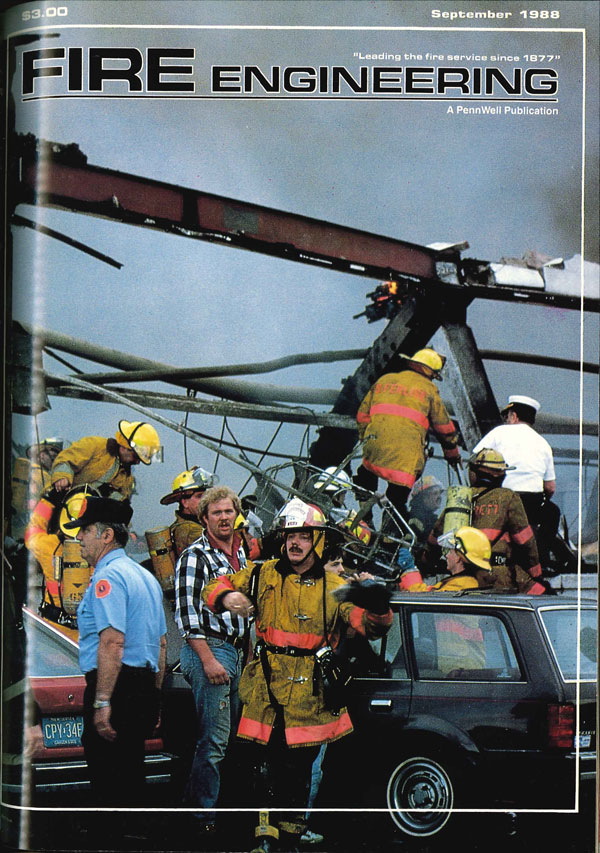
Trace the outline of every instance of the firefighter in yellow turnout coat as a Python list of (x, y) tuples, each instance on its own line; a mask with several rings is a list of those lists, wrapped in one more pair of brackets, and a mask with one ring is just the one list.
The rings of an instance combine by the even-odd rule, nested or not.
[(65, 633), (77, 639), (77, 625), (75, 617), (64, 610), (62, 584), (55, 574), (55, 560), (60, 560), (63, 556), (63, 544), (66, 538), (73, 540), (73, 532), (64, 528), (64, 524), (77, 518), (86, 495), (94, 491), (85, 486), (73, 488), (63, 499), (51, 491), (38, 501), (32, 514), (25, 532), (25, 546), (38, 562), (42, 570), (44, 581), (43, 597), (40, 607), (41, 616), (65, 627)]
[(387, 494), (392, 503), (401, 511), (416, 480), (424, 470), (426, 436), (430, 428), (434, 431), (442, 447), (444, 455), (451, 464), (459, 464), (458, 436), (432, 379), (439, 378), (445, 359), (431, 348), (424, 348), (406, 361), (406, 368), (396, 373), (385, 374), (374, 384), (360, 405), (357, 415), (358, 436), (364, 443), (362, 464), (355, 479), (357, 485), (373, 490), (377, 487), (373, 477), (380, 477), (390, 483)]
[[(222, 609), (244, 616), (256, 610), (257, 651), (253, 660), (248, 663), (241, 677), (239, 693), (244, 708), (237, 736), (263, 745), (280, 738), (285, 763), (294, 770), (286, 775), (285, 789), (279, 792), (285, 806), (305, 805), (311, 766), (319, 745), (337, 740), (352, 732), (352, 723), (345, 707), (333, 710), (326, 707), (322, 680), (315, 673), (315, 652), (328, 645), (335, 649), (344, 626), (350, 626), (358, 633), (371, 638), (384, 636), (392, 622), (391, 609), (379, 615), (347, 602), (339, 603), (330, 593), (347, 582), (324, 569), (321, 558), (325, 519), (318, 508), (294, 498), (283, 512), (285, 552), (281, 559), (268, 561), (261, 567), (255, 590), (251, 590), (252, 569), (246, 568), (234, 575), (223, 576), (207, 584), (203, 591), (204, 601), (215, 611)], [(306, 825), (299, 814), (293, 821), (280, 820), (280, 829), (299, 836)], [(269, 765), (274, 778), (278, 770)]]
[(143, 422), (129, 422), (121, 419), (114, 439), (95, 436), (89, 436), (80, 439), (58, 454), (53, 463), (51, 476), (52, 484), (56, 491), (63, 491), (68, 488), (86, 483), (96, 489), (101, 490), (107, 496), (122, 500), (130, 498), (134, 487), (134, 478), (131, 472), (131, 466), (142, 462), (148, 466), (160, 450), (159, 436), (153, 426)]

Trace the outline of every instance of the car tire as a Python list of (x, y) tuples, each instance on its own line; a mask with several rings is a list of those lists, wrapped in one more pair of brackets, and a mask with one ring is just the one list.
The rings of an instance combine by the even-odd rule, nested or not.
[(387, 786), (386, 799), (390, 814), (397, 827), (404, 835), (417, 839), (431, 838), (437, 836), (445, 830), (451, 817), (451, 810), (455, 807), (459, 782), (459, 774), (456, 768), (448, 762), (441, 763), (439, 758), (434, 759), (425, 755), (406, 757), (390, 773)]

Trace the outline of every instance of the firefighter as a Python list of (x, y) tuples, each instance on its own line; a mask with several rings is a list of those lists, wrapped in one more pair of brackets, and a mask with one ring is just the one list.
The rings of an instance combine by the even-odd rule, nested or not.
[[(490, 541), (492, 551), (491, 558), (493, 582), (496, 587), (515, 590), (529, 594), (543, 594), (548, 589), (541, 581), (542, 572), (535, 537), (527, 519), (520, 495), (502, 486), (506, 471), (512, 470), (498, 451), (488, 448), (483, 448), (468, 460), (469, 477), (472, 495), (471, 522), (474, 527), (484, 533)], [(429, 555), (439, 553), (438, 538), (443, 530), (443, 515), (436, 523), (429, 537), (427, 549)]]
[[(204, 586), (203, 599), (216, 614), (227, 609), (232, 615), (245, 616), (255, 613), (257, 643), (254, 658), (245, 667), (240, 683), (240, 697), (243, 709), (237, 737), (259, 744), (268, 766), (269, 785), (278, 805), (294, 808), (299, 812), (278, 813), (279, 833), (293, 848), (306, 828), (304, 813), (313, 764), (321, 744), (338, 741), (354, 729), (347, 710), (342, 704), (328, 702), (318, 660), (337, 646), (344, 625), (351, 625), (360, 634), (373, 638), (384, 636), (391, 624), (392, 616), (386, 592), (366, 609), (350, 602), (339, 603), (331, 593), (347, 581), (330, 572), (325, 572), (322, 558), (326, 520), (319, 508), (296, 498), (287, 503), (281, 516), (284, 544), (282, 558), (267, 561), (262, 566), (217, 578)], [(258, 838), (265, 832), (277, 835), (275, 827), (263, 826), (256, 829)], [(271, 844), (265, 836), (257, 850), (269, 850)]]
[[(407, 559), (399, 583), (400, 590), (415, 592), (436, 590), (443, 591), (451, 591), (481, 588), (488, 588), (492, 586), (491, 546), (488, 538), (483, 531), (469, 526), (464, 526), (453, 532), (440, 537), (438, 541), (439, 545), (449, 549), (446, 554), (446, 566), (450, 577), (431, 585), (424, 583), (420, 572), (411, 559)], [(407, 553), (407, 548), (400, 551)]]
[[(41, 566), (43, 577), (43, 592), (39, 612), (45, 618), (69, 629), (77, 630), (77, 623), (74, 613), (69, 613), (65, 610), (60, 576), (56, 569), (63, 555), (63, 546), (65, 538), (75, 540), (78, 531), (67, 530), (63, 525), (77, 518), (86, 495), (98, 494), (85, 485), (76, 487), (69, 491), (66, 496), (61, 496), (51, 489), (39, 500), (32, 514), (25, 532), (25, 545)], [(86, 583), (80, 592), (85, 592)]]
[(51, 470), (54, 460), (58, 454), (64, 448), (64, 439), (59, 437), (44, 438), (38, 443), (29, 446), (26, 451), (26, 455), (34, 464), (38, 466), (46, 472)]
[(11, 486), (12, 504), (11, 535), (17, 540), (22, 540), (29, 517), (41, 496), (51, 486), (50, 473), (53, 462), (57, 454), (62, 450), (64, 442), (62, 438), (56, 437), (42, 439), (39, 443), (30, 445), (26, 450), (26, 458), (22, 457), (15, 459), (13, 469)]
[(512, 467), (505, 484), (519, 494), (536, 539), (541, 563), (546, 567), (552, 566), (569, 571), (576, 571), (577, 559), (568, 542), (558, 534), (561, 516), (560, 509), (552, 500), (556, 487), (556, 481), (552, 448), (536, 430), (534, 424), (541, 404), (533, 398), (523, 395), (511, 395), (501, 413), (504, 423), (490, 431), (475, 447), (473, 453), (485, 447), (490, 447), (502, 453)]
[(248, 560), (253, 562), (261, 558), (261, 543), (260, 539), (253, 537), (250, 529), (250, 525), (246, 517), (240, 512), (235, 520), (234, 529), (241, 537), (241, 544)]
[(345, 506), (346, 495), (352, 487), (352, 483), (348, 474), (343, 470), (338, 471), (335, 466), (330, 466), (321, 473), (314, 484), (314, 500), (322, 509), (333, 524), (342, 523), (349, 516), (349, 511)]
[(57, 492), (61, 492), (74, 485), (88, 484), (99, 491), (105, 497), (122, 500), (129, 499), (134, 490), (134, 478), (131, 472), (131, 466), (141, 462), (148, 465), (156, 458), (160, 458), (161, 451), (160, 440), (154, 427), (147, 423), (120, 420), (115, 438), (105, 438), (97, 436), (90, 436), (79, 439), (57, 455), (52, 466), (51, 479), (53, 487)]
[(415, 533), (418, 544), (424, 544), (438, 517), (444, 489), (442, 483), (433, 476), (427, 475), (416, 481), (411, 492), (411, 501), (409, 507), (409, 524)]
[(198, 516), (198, 506), (201, 499), (207, 490), (216, 484), (218, 478), (198, 466), (193, 467), (181, 473), (173, 480), (171, 492), (160, 499), (160, 504), (167, 505), (178, 502), (180, 507), (175, 510), (175, 520), (170, 527), (170, 534), (176, 558), (180, 555), (183, 550), (194, 542), (203, 534), (204, 530)]
[(401, 371), (382, 375), (372, 387), (360, 405), (357, 415), (359, 437), (363, 442), (363, 460), (354, 479), (355, 485), (372, 491), (376, 490), (378, 476), (388, 482), (387, 497), (399, 512), (403, 514), (408, 496), (425, 465), (425, 448), (427, 433), (430, 428), (435, 432), (448, 462), (457, 468), (460, 464), (457, 434), (433, 381), (440, 378), (446, 358), (430, 348), (423, 348), (410, 357), (402, 356), (407, 362)]

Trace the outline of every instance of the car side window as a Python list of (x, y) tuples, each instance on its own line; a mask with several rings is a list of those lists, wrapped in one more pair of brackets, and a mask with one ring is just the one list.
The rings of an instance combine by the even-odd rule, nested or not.
[(444, 679), (478, 681), (519, 681), (523, 678), (514, 649), (505, 625), (499, 617), (491, 614), (427, 610), (412, 612), (410, 619), (412, 638), (418, 677), (422, 679)]
[(356, 675), (363, 677), (398, 679), (408, 679), (408, 674), (406, 664), (406, 660), (399, 617), (399, 612), (394, 612), (393, 621), (388, 632), (384, 638), (366, 642), (362, 640), (363, 645), (358, 647), (363, 654), (355, 654), (353, 661), (353, 670)]

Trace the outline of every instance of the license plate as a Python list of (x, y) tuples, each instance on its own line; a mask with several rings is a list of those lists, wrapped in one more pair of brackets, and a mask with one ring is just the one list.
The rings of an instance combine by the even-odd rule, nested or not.
[(70, 746), (81, 746), (81, 737), (83, 729), (83, 716), (66, 716), (64, 717), (44, 717), (42, 720), (42, 727), (44, 743), (47, 748), (52, 748)]

